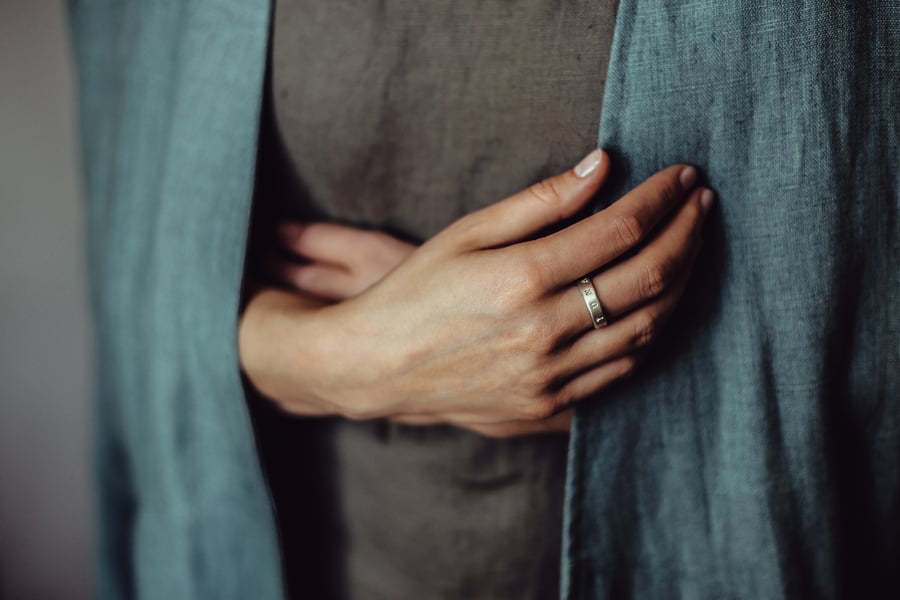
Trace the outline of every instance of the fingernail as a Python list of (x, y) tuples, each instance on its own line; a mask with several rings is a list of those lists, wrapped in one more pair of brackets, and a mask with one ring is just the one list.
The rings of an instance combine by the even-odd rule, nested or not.
[(709, 189), (704, 189), (700, 197), (700, 203), (704, 214), (708, 213), (713, 203), (714, 199), (714, 193)]
[(601, 148), (597, 148), (588, 154), (574, 167), (574, 171), (577, 177), (581, 178), (585, 178), (597, 168), (597, 166), (601, 164), (603, 156), (603, 152)]
[(697, 170), (692, 166), (688, 166), (680, 172), (679, 177), (681, 183), (685, 189), (689, 189), (693, 186), (697, 179)]

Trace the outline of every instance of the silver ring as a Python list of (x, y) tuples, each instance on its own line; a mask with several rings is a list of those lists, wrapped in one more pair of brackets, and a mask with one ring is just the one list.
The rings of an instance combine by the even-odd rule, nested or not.
[(591, 281), (587, 276), (575, 282), (578, 288), (590, 314), (593, 325), (595, 329), (609, 325), (601, 306), (595, 289)]

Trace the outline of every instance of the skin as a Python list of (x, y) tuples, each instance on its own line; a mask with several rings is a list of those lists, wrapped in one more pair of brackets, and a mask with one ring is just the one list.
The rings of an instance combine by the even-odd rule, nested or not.
[[(695, 188), (696, 170), (686, 165), (676, 165), (657, 173), (608, 208), (549, 235), (540, 235), (547, 227), (573, 216), (588, 203), (610, 172), (609, 156), (597, 151), (593, 169), (581, 177), (572, 169), (533, 185), (507, 199), (463, 217), (417, 248), (383, 233), (326, 224), (282, 224), (279, 235), (282, 246), (308, 264), (271, 260), (269, 270), (282, 287), (260, 287), (241, 317), (238, 342), (242, 368), (256, 388), (288, 412), (300, 415), (339, 415), (353, 420), (387, 418), (410, 424), (451, 424), (497, 438), (569, 429), (572, 405), (633, 372), (639, 359), (681, 297), (701, 241), (702, 224), (714, 197), (709, 189)], [(590, 273), (610, 325), (596, 331), (573, 280)], [(637, 248), (629, 259), (608, 267), (619, 255)]]

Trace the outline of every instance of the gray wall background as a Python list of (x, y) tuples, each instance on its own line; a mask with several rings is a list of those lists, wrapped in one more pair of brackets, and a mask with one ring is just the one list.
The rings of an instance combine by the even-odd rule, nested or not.
[(63, 3), (49, 0), (0, 0), (0, 599), (76, 599), (89, 597), (91, 577), (91, 548), (89, 446), (89, 401), (91, 357), (82, 250), (82, 203), (76, 153), (73, 81)]

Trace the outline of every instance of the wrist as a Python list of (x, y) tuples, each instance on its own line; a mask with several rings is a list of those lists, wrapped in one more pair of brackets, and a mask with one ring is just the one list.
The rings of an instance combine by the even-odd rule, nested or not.
[(303, 319), (299, 336), (308, 341), (297, 351), (305, 365), (302, 370), (310, 375), (306, 387), (320, 402), (328, 405), (330, 412), (352, 420), (365, 420), (393, 416), (385, 399), (392, 395), (384, 388), (391, 379), (386, 360), (390, 352), (378, 340), (384, 341), (384, 337), (370, 328), (369, 320), (364, 318), (356, 301), (350, 300), (318, 309), (313, 318)]
[(362, 420), (391, 416), (380, 399), (385, 378), (381, 364), (387, 353), (372, 346), (362, 324), (354, 325), (355, 305), (351, 302), (329, 305), (313, 298), (268, 287), (250, 298), (239, 324), (238, 343), (241, 368), (254, 388), (285, 411), (297, 415), (319, 416), (336, 415), (355, 420)]
[(272, 288), (259, 290), (249, 301), (240, 319), (238, 331), (238, 347), (241, 369), (255, 389), (286, 411), (297, 414), (316, 415), (333, 414), (326, 402), (315, 395), (316, 384), (315, 377), (319, 370), (311, 363), (320, 355), (315, 349), (316, 338), (307, 331), (309, 325), (323, 307), (323, 303), (314, 299)]

